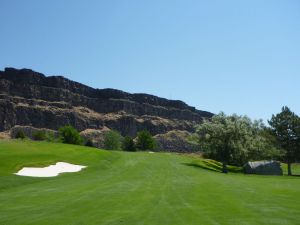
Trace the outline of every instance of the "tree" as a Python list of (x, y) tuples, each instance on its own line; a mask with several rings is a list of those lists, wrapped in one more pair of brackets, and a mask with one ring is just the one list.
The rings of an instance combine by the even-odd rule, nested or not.
[(39, 141), (46, 140), (46, 132), (42, 130), (38, 130), (38, 131), (33, 132), (33, 139)]
[(154, 149), (156, 145), (155, 142), (154, 138), (152, 136), (149, 131), (145, 130), (138, 132), (137, 139), (137, 148), (141, 150), (150, 150)]
[[(270, 127), (264, 127), (260, 132), (260, 134), (263, 139), (264, 140), (260, 143), (264, 145), (262, 149), (264, 149), (265, 150), (260, 153), (259, 155), (258, 153), (259, 159), (265, 159), (280, 160), (282, 157), (284, 153)], [(254, 158), (255, 160), (255, 156), (250, 158)]]
[(296, 162), (297, 158), (299, 158), (300, 152), (299, 148), (300, 146), (300, 118), (293, 112), (289, 108), (285, 106), (283, 107), (281, 112), (276, 115), (272, 115), (271, 121), (268, 121), (271, 127), (273, 133), (276, 137), (280, 145), (284, 151), (284, 155), (283, 159), (288, 165), (288, 175), (292, 175), (292, 171), (291, 167), (292, 163)]
[(123, 139), (122, 148), (124, 151), (136, 151), (136, 149), (134, 141), (130, 136), (127, 136)]
[(25, 133), (23, 132), (25, 131), (20, 130), (18, 131), (17, 132), (15, 136), (16, 139), (25, 139), (26, 137)]
[[(267, 139), (262, 134), (262, 132), (265, 127), (261, 120), (252, 122), (248, 117), (235, 115), (227, 116), (223, 113), (221, 113), (212, 117), (211, 120), (204, 120), (204, 122), (198, 126), (196, 130), (199, 137), (199, 143), (202, 149), (209, 157), (222, 162), (223, 166), (223, 173), (228, 173), (227, 165), (230, 164), (241, 166), (249, 160), (257, 160), (267, 156), (266, 151), (270, 146), (270, 144)], [(269, 152), (270, 156), (267, 157), (273, 157), (273, 153)]]
[(45, 140), (49, 142), (55, 142), (59, 141), (59, 137), (57, 137), (57, 135), (53, 132), (46, 132), (46, 136)]
[(111, 131), (106, 132), (104, 138), (104, 148), (108, 150), (120, 150), (121, 148), (122, 137), (119, 133), (119, 132), (113, 130), (109, 130)]
[(83, 143), (83, 139), (80, 135), (78, 131), (73, 127), (69, 125), (59, 128), (59, 136), (60, 140), (64, 143), (70, 144), (81, 145)]

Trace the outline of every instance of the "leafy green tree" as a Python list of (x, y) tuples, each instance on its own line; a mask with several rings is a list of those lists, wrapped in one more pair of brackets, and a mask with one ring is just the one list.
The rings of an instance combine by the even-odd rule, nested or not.
[(120, 150), (121, 148), (122, 141), (122, 137), (119, 132), (113, 130), (109, 130), (111, 131), (106, 132), (104, 138), (104, 148), (108, 150)]
[[(211, 120), (206, 120), (196, 128), (199, 138), (199, 143), (202, 149), (208, 157), (212, 158), (223, 163), (223, 173), (228, 173), (227, 166), (229, 164), (241, 166), (249, 160), (257, 160), (267, 156), (266, 152), (270, 144), (267, 139), (262, 134), (264, 127), (264, 125), (261, 120), (252, 122), (248, 117), (235, 115), (227, 116), (223, 113), (213, 116)], [(270, 156), (267, 157), (273, 157), (273, 153), (269, 152)]]
[(136, 145), (138, 149), (143, 150), (151, 150), (155, 148), (156, 146), (155, 140), (154, 139), (150, 133), (149, 131), (145, 130), (138, 132), (137, 139), (137, 143)]
[(83, 139), (80, 135), (78, 131), (73, 127), (69, 125), (59, 128), (59, 137), (62, 142), (65, 143), (71, 144), (80, 145), (83, 143)]
[[(283, 150), (280, 145), (272, 131), (271, 128), (267, 127), (265, 127), (258, 133), (260, 134), (260, 138), (262, 138), (262, 141), (259, 143), (263, 145), (262, 149), (264, 150), (259, 153), (261, 154), (257, 154), (258, 158), (258, 160), (262, 159), (281, 160), (284, 154)], [(251, 157), (251, 159), (255, 159), (255, 157)]]
[(272, 131), (276, 137), (280, 145), (284, 151), (284, 155), (283, 159), (288, 165), (288, 175), (292, 175), (292, 171), (291, 167), (292, 163), (296, 162), (297, 158), (299, 159), (300, 151), (300, 118), (293, 112), (287, 107), (283, 107), (281, 112), (276, 115), (273, 115), (270, 121), (268, 121), (271, 127)]
[(122, 148), (125, 151), (136, 151), (135, 143), (134, 142), (133, 138), (129, 137), (131, 136), (127, 136), (123, 139)]

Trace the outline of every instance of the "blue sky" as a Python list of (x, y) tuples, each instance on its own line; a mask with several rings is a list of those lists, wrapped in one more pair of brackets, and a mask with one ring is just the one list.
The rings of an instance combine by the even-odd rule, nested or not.
[(69, 78), (97, 88), (115, 88), (130, 92), (143, 92), (167, 98), (182, 100), (199, 109), (217, 113), (219, 112), (245, 114), (254, 119), (262, 118), (266, 121), (274, 113), (278, 113), (284, 104), (300, 115), (300, 0), (212, 0), (206, 1), (194, 0), (153, 0), (149, 1), (93, 0), (84, 1), (62, 0), (41, 1), (37, 0), (0, 0), (0, 70), (5, 67), (30, 68), (48, 75), (63, 75)]

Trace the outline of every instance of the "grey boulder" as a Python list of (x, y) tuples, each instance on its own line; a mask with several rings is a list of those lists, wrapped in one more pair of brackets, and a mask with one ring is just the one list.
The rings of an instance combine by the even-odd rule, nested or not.
[(283, 175), (283, 172), (281, 167), (280, 162), (275, 161), (271, 160), (273, 161), (263, 161), (249, 162), (244, 165), (244, 172), (247, 174), (251, 174), (268, 175)]

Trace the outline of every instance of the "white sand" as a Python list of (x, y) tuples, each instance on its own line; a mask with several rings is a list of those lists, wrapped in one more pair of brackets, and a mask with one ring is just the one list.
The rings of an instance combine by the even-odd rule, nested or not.
[(155, 152), (149, 151), (150, 154), (153, 154)]
[(54, 165), (51, 165), (47, 167), (39, 168), (29, 167), (25, 167), (16, 173), (14, 174), (21, 176), (40, 177), (53, 177), (57, 176), (61, 173), (72, 172), (78, 172), (82, 170), (84, 168), (86, 168), (86, 166), (76, 165), (68, 163), (62, 162), (58, 162)]

